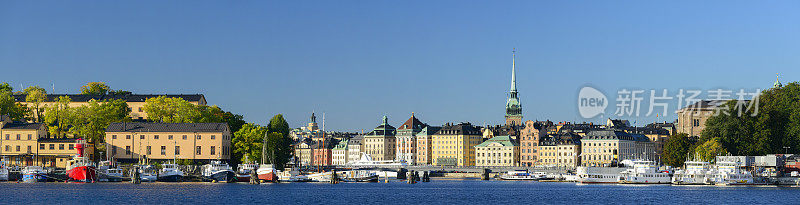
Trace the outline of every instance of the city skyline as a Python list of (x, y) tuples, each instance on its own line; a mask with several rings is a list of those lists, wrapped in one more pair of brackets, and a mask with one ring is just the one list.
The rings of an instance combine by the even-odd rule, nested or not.
[[(511, 49), (516, 48), (517, 86), (525, 120), (584, 121), (577, 112), (576, 97), (581, 86), (592, 85), (613, 99), (617, 90), (625, 88), (656, 89), (768, 89), (779, 72), (783, 83), (795, 81), (800, 63), (793, 54), (800, 52), (800, 26), (789, 22), (800, 17), (790, 8), (798, 8), (795, 1), (768, 5), (737, 3), (685, 2), (686, 8), (639, 2), (608, 4), (593, 2), (573, 3), (515, 2), (519, 6), (445, 3), (396, 5), (388, 2), (361, 2), (357, 4), (320, 3), (217, 3), (201, 2), (194, 5), (164, 3), (136, 4), (100, 2), (85, 7), (63, 2), (0, 2), (0, 23), (5, 29), (0, 32), (0, 67), (7, 71), (3, 79), (15, 87), (37, 85), (57, 94), (74, 93), (87, 82), (102, 81), (117, 89), (128, 90), (138, 94), (204, 94), (210, 104), (244, 116), (248, 122), (265, 124), (271, 115), (282, 113), (293, 127), (304, 126), (312, 112), (325, 113), (327, 130), (338, 131), (370, 130), (380, 124), (382, 116), (387, 115), (391, 125), (399, 125), (413, 113), (422, 121), (432, 125), (465, 122), (481, 125), (503, 124), (512, 64)], [(625, 118), (641, 125), (655, 121), (674, 121), (674, 114), (660, 120), (653, 117)], [(168, 14), (176, 9), (183, 11), (182, 15)], [(619, 117), (604, 114), (600, 119)]]

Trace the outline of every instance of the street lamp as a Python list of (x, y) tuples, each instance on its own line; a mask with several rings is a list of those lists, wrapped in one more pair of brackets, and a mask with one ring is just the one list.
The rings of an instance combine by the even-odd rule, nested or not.
[(788, 149), (791, 147), (787, 146), (782, 147), (786, 150), (785, 151), (784, 154), (788, 154)]

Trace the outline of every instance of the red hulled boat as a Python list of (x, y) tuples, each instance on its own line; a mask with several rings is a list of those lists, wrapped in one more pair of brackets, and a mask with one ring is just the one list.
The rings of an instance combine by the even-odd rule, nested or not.
[(70, 182), (75, 182), (92, 183), (97, 181), (97, 177), (96, 168), (95, 164), (89, 159), (84, 156), (84, 150), (86, 146), (85, 140), (81, 139), (77, 139), (75, 147), (78, 153), (72, 160), (68, 161), (67, 168), (67, 174)]

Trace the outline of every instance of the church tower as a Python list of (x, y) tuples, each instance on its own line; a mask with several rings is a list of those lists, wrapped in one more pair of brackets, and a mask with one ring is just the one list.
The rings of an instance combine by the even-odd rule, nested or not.
[(506, 121), (506, 125), (520, 126), (522, 121), (522, 107), (518, 98), (518, 93), (516, 87), (515, 59), (515, 49), (512, 52), (512, 66), (511, 87), (509, 92), (509, 96), (507, 100), (505, 117)]

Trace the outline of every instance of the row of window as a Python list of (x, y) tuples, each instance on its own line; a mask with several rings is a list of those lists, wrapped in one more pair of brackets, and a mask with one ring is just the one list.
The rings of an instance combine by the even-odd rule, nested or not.
[[(152, 135), (154, 140), (156, 140), (160, 139), (160, 136), (158, 135)], [(167, 139), (170, 140), (174, 140), (173, 135), (167, 135)], [(230, 140), (230, 137), (226, 135), (223, 135), (223, 140)], [(182, 135), (181, 138), (183, 140), (187, 140), (188, 138), (188, 136), (186, 135)], [(196, 139), (198, 140), (202, 140), (202, 135), (196, 135)], [(212, 140), (216, 139), (216, 135), (210, 135), (210, 139)], [(145, 139), (146, 137), (146, 135), (140, 135), (139, 139)], [(125, 135), (126, 139), (131, 139), (131, 135)], [(117, 135), (112, 135), (112, 139), (117, 139)]]
[[(222, 155), (226, 155), (230, 154), (230, 147), (226, 146), (221, 146)], [(198, 155), (202, 155), (203, 151), (202, 146), (196, 146), (195, 150), (195, 154)], [(174, 150), (173, 154), (176, 155), (180, 155), (181, 153), (181, 147), (179, 146), (174, 146)], [(210, 146), (209, 153), (211, 155), (216, 155), (217, 151), (216, 146)], [(167, 146), (160, 146), (160, 154), (163, 155), (167, 155)], [(150, 155), (152, 154), (152, 150), (151, 146), (146, 146), (146, 152), (145, 150), (146, 155)], [(131, 146), (126, 146), (125, 149), (125, 154), (127, 155), (131, 155)], [(116, 155), (117, 153), (117, 149), (112, 149), (112, 155)]]
[[(10, 134), (5, 134), (5, 139), (3, 140), (13, 140), (14, 138), (13, 137), (12, 139)], [(32, 134), (27, 134), (27, 140), (34, 140)], [(16, 138), (14, 139), (19, 140), (22, 140), (21, 134), (16, 134)]]
[[(39, 144), (39, 150), (46, 150), (46, 144)], [(65, 150), (65, 144), (58, 144), (58, 150)], [(12, 148), (12, 146), (8, 145), (5, 146), (5, 151), (10, 152)], [(49, 146), (49, 150), (55, 150), (55, 144), (48, 144)], [(74, 150), (74, 144), (68, 144), (68, 149), (70, 150)], [(19, 152), (20, 150), (21, 152), (21, 146), (17, 145), (15, 151)], [(31, 146), (27, 146), (27, 152), (31, 152), (32, 151), (32, 147)]]

